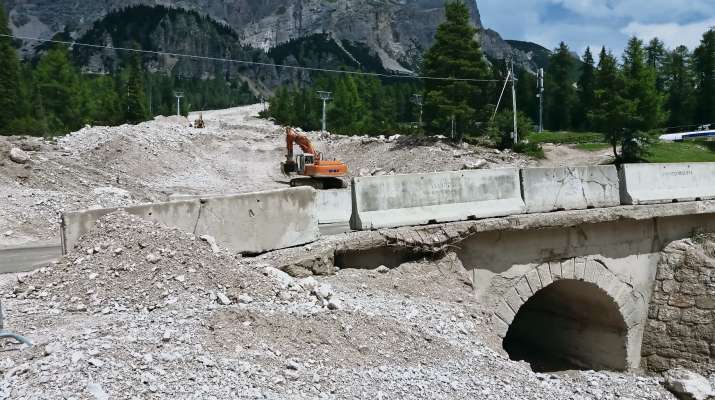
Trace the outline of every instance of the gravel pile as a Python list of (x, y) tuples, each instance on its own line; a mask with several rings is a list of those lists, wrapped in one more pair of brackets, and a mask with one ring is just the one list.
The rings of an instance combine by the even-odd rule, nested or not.
[(510, 361), (484, 323), (485, 319), (462, 268), (450, 253), (441, 260), (416, 260), (394, 268), (342, 269), (332, 277), (293, 278), (273, 267), (276, 261), (269, 256), (243, 259), (211, 245), (210, 241), (117, 212), (102, 219), (60, 263), (10, 283), (0, 280), (7, 327), (30, 338), (36, 345), (28, 349), (8, 341), (0, 341), (0, 399), (154, 399), (173, 398), (222, 399), (249, 398), (276, 399), (353, 399), (376, 398), (436, 399), (672, 399), (655, 378), (607, 372), (577, 371), (549, 374), (532, 373), (527, 363)]
[(275, 282), (241, 260), (240, 256), (212, 250), (210, 237), (201, 238), (120, 212), (109, 215), (98, 221), (94, 229), (80, 239), (78, 246), (58, 263), (42, 270), (22, 281), (13, 291), (19, 298), (44, 299), (54, 307), (69, 311), (97, 313), (128, 309), (146, 309), (151, 310), (172, 305), (178, 302), (186, 303), (203, 298), (211, 298), (225, 303), (236, 302), (247, 296), (258, 298), (273, 297), (277, 291)]

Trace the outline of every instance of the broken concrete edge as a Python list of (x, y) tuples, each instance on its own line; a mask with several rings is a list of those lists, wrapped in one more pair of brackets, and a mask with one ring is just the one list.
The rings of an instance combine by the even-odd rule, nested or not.
[[(315, 189), (304, 187), (242, 194), (233, 196), (209, 197), (197, 199), (114, 208), (66, 212), (61, 215), (60, 234), (63, 254), (67, 254), (76, 244), (80, 237), (91, 229), (98, 220), (105, 215), (121, 210), (146, 219), (196, 235), (208, 234), (214, 237), (219, 245), (239, 253), (258, 254), (277, 249), (307, 244), (317, 240), (320, 236), (315, 205), (316, 201)], [(271, 224), (272, 229), (266, 229), (268, 221), (281, 221), (280, 225), (275, 226)]]
[[(391, 248), (395, 251), (406, 251), (416, 255), (438, 255), (454, 249), (454, 245), (480, 233), (496, 231), (516, 231), (574, 227), (586, 224), (596, 224), (628, 220), (637, 221), (691, 215), (715, 214), (715, 201), (700, 201), (702, 202), (610, 207), (612, 208), (563, 211), (537, 214), (529, 214), (472, 221), (464, 221), (422, 226), (416, 226), (353, 232), (343, 235), (324, 238), (315, 244), (314, 250), (327, 255), (322, 257), (323, 260), (333, 260), (339, 255), (357, 251), (364, 251), (380, 248)], [(284, 260), (282, 269), (289, 268), (293, 265), (305, 265), (311, 257), (307, 257), (302, 249), (284, 249), (271, 253), (276, 257)], [(335, 265), (321, 266), (317, 275), (331, 274)], [(304, 272), (315, 267), (303, 269)]]
[(463, 221), (421, 226), (413, 226), (366, 231), (353, 232), (345, 236), (335, 238), (338, 243), (338, 252), (342, 249), (371, 248), (382, 246), (400, 247), (422, 251), (436, 252), (444, 250), (453, 244), (479, 233), (497, 231), (512, 231), (575, 227), (584, 224), (595, 224), (626, 220), (638, 221), (659, 218), (693, 215), (715, 214), (715, 200), (693, 202), (621, 206), (598, 209), (574, 210), (532, 214), (524, 214), (470, 221)]

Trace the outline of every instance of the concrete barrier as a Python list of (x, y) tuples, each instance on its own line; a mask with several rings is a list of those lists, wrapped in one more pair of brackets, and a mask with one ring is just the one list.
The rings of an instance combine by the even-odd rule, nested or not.
[[(257, 253), (309, 243), (318, 239), (319, 235), (316, 205), (317, 195), (313, 189), (305, 187), (228, 196), (220, 196), (152, 204), (121, 208), (130, 214), (199, 235), (212, 235), (221, 246), (241, 253)], [(112, 208), (63, 213), (62, 217), (61, 230), (62, 249), (65, 254), (75, 246), (81, 235), (89, 231), (102, 216), (120, 209)]]
[(212, 197), (201, 200), (202, 205), (195, 231), (197, 235), (207, 234), (213, 236), (219, 245), (239, 252), (252, 253), (260, 253), (272, 250), (300, 245), (312, 242), (320, 238), (316, 205), (317, 201), (316, 191), (311, 188), (303, 187), (237, 195), (224, 197)]
[(198, 218), (201, 205), (200, 199), (163, 203), (157, 203), (121, 208), (96, 209), (62, 213), (61, 222), (61, 238), (63, 255), (67, 253), (76, 245), (79, 238), (93, 228), (97, 220), (108, 214), (122, 209), (130, 214), (168, 226), (175, 227), (187, 232), (193, 232)]
[(332, 224), (344, 222), (347, 223), (349, 222), (352, 210), (352, 202), (351, 191), (347, 189), (339, 190), (322, 190), (318, 191), (317, 204), (319, 224)]
[(497, 169), (493, 170), (483, 170), (354, 178), (352, 186), (352, 205), (351, 228), (357, 230), (366, 230), (494, 217), (524, 213), (525, 207), (520, 192), (519, 171), (515, 169)]
[(624, 164), (619, 171), (621, 190), (621, 200), (623, 204), (632, 205), (715, 199), (715, 163), (674, 163), (672, 164)]
[(607, 166), (568, 167), (558, 168), (530, 168), (521, 170), (521, 178), (523, 198), (528, 213), (549, 212), (559, 210), (573, 210), (619, 206), (620, 202), (618, 172), (615, 166)]
[[(317, 198), (317, 208), (319, 224), (335, 226), (342, 224), (348, 225), (350, 219), (352, 208), (351, 201), (352, 203), (351, 192), (348, 188), (338, 190), (319, 190)], [(229, 194), (214, 194), (200, 195), (178, 194), (171, 194), (168, 198), (168, 202), (182, 201), (196, 199), (206, 199), (218, 197), (224, 197), (237, 195), (239, 193), (233, 193)]]

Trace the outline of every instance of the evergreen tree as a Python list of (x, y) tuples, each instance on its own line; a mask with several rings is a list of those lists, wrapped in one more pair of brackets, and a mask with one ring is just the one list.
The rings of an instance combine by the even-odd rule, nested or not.
[(530, 120), (534, 121), (538, 120), (538, 109), (537, 86), (537, 80), (535, 75), (521, 68), (517, 74), (518, 78), (516, 89), (516, 94), (519, 110), (523, 112)]
[(691, 69), (691, 55), (687, 47), (680, 46), (668, 54), (664, 67), (665, 73), (665, 84), (667, 96), (665, 108), (669, 116), (668, 125), (672, 127), (685, 127), (693, 123), (695, 102), (694, 93), (694, 78)]
[(80, 128), (83, 122), (82, 113), (82, 101), (80, 81), (78, 72), (70, 62), (68, 50), (57, 45), (42, 57), (35, 70), (34, 78), (37, 89), (35, 103), (38, 103), (38, 117), (42, 119), (47, 130), (46, 134), (53, 135), (63, 134)]
[(595, 72), (594, 81), (594, 105), (588, 114), (593, 127), (604, 134), (607, 140), (611, 144), (614, 156), (617, 160), (621, 159), (618, 149), (626, 138), (626, 133), (631, 124), (632, 117), (635, 112), (635, 103), (627, 100), (623, 96), (625, 82), (622, 74), (619, 70), (615, 56), (604, 48), (600, 52), (598, 67)]
[(708, 124), (715, 123), (715, 29), (711, 29), (704, 34), (700, 44), (694, 52), (694, 68), (697, 87), (696, 92), (696, 114), (695, 118), (697, 123)]
[[(445, 5), (446, 20), (438, 27), (434, 44), (424, 55), (423, 74), (428, 76), (462, 78), (483, 79), (490, 77), (489, 67), (482, 53), (479, 42), (475, 38), (476, 29), (470, 23), (469, 8), (460, 1), (448, 1)], [(449, 128), (454, 117), (457, 133), (460, 137), (478, 121), (486, 121), (488, 113), (487, 105), (489, 101), (490, 87), (482, 83), (442, 80), (427, 80), (425, 84), (425, 97), (424, 118), (428, 131), (445, 133)]]
[[(19, 99), (20, 95), (20, 67), (18, 58), (10, 39), (6, 37), (0, 37), (0, 133), (8, 133), (8, 127), (12, 120), (22, 117), (21, 113), (22, 111)], [(8, 27), (8, 21), (2, 4), (0, 4), (0, 33), (5, 34), (10, 34)]]
[(328, 130), (342, 134), (354, 134), (362, 132), (366, 115), (366, 110), (363, 102), (358, 93), (358, 89), (355, 80), (352, 76), (348, 75), (338, 80), (333, 96), (333, 100), (330, 104), (330, 109), (328, 115)]
[(623, 56), (623, 69), (625, 85), (625, 90), (624, 97), (629, 100), (635, 102), (636, 110), (636, 122), (633, 128), (643, 132), (652, 130), (660, 126), (666, 118), (662, 110), (663, 99), (656, 87), (656, 74), (655, 70), (647, 65), (646, 53), (643, 47), (643, 42), (636, 37), (632, 37), (629, 41)]
[(595, 100), (595, 62), (589, 46), (583, 55), (583, 65), (581, 69), (581, 75), (578, 84), (577, 95), (578, 93), (578, 102), (575, 113), (574, 124), (577, 128), (584, 130), (591, 130), (591, 125), (588, 116), (588, 112), (593, 108)]
[(134, 123), (142, 122), (147, 120), (149, 116), (142, 69), (139, 56), (135, 53), (130, 57), (128, 68), (128, 76), (124, 93), (125, 95), (124, 101), (125, 109), (124, 117), (127, 122)]
[(666, 51), (664, 43), (656, 37), (651, 40), (645, 48), (646, 54), (647, 65), (651, 67), (655, 71), (656, 79), (656, 89), (661, 92), (664, 90), (665, 79), (666, 81), (664, 67), (668, 52)]
[(574, 83), (570, 77), (574, 64), (574, 60), (567, 45), (562, 41), (560, 46), (550, 57), (549, 66), (546, 72), (545, 83), (545, 124), (548, 129), (556, 131), (572, 129), (572, 118), (575, 100), (575, 94)]

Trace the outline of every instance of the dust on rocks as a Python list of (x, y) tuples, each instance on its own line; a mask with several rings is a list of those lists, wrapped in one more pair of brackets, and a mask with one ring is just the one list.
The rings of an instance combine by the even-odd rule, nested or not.
[(667, 399), (669, 395), (656, 379), (627, 374), (586, 371), (551, 374), (534, 374), (526, 363), (510, 361), (505, 354), (481, 338), (489, 335), (469, 281), (451, 253), (441, 258), (410, 261), (393, 268), (340, 269), (335, 276), (295, 278), (276, 268), (271, 257), (238, 257), (223, 249), (215, 252), (210, 243), (195, 236), (120, 212), (104, 216), (60, 262), (10, 282), (0, 281), (7, 327), (32, 338), (36, 346), (25, 348), (12, 342), (0, 342), (0, 398), (261, 398), (336, 399), (383, 398), (624, 399)]

